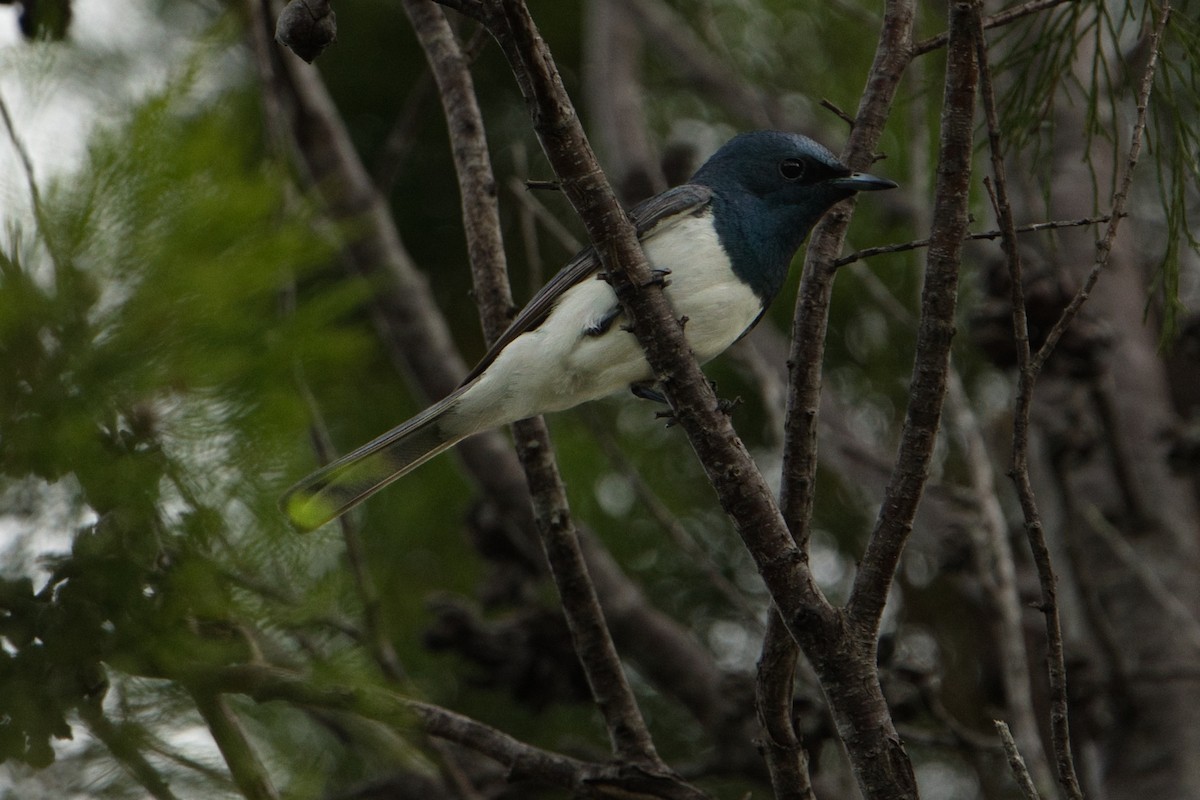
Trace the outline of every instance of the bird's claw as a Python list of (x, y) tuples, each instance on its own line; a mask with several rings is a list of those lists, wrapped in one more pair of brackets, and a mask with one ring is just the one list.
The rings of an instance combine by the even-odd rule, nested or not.
[(678, 424), (678, 420), (673, 410), (668, 410), (664, 411), (659, 411), (655, 413), (655, 420), (665, 420), (665, 428), (671, 428)]
[[(652, 268), (650, 271), (650, 278), (640, 285), (643, 288), (656, 285), (664, 287), (670, 284), (666, 277), (671, 274), (671, 269)], [(602, 270), (596, 273), (596, 279), (612, 284), (612, 278), (609, 272)]]
[(666, 287), (669, 283), (667, 278), (671, 273), (670, 269), (654, 268), (650, 270), (650, 278), (641, 286), (644, 288), (655, 285)]
[(717, 403), (717, 410), (728, 416), (732, 416), (734, 410), (737, 406), (742, 405), (744, 401), (739, 395), (731, 399), (718, 398)]

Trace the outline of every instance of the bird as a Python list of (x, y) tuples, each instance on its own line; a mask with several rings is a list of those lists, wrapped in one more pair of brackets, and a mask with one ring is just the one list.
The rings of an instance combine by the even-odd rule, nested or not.
[[(763, 130), (739, 134), (724, 144), (683, 184), (645, 200), (628, 212), (645, 254), (675, 314), (683, 320), (686, 341), (700, 363), (710, 361), (755, 326), (784, 284), (793, 258), (814, 225), (833, 205), (859, 192), (897, 188), (894, 181), (849, 169), (827, 148), (799, 133)], [(471, 435), (540, 414), (564, 410), (629, 388), (639, 397), (662, 399), (653, 387), (653, 373), (592, 248), (582, 250), (527, 303), (456, 390), (412, 418), (299, 481), (282, 495), (280, 506), (295, 528), (308, 531), (336, 518), (402, 476)]]

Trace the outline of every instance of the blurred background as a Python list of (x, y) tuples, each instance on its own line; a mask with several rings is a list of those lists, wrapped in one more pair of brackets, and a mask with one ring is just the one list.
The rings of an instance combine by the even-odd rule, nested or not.
[[(566, 793), (506, 778), (503, 766), (399, 724), (344, 710), (210, 692), (204, 678), (228, 664), (278, 665), (323, 686), (377, 687), (451, 708), (537, 746), (598, 762), (608, 759), (604, 730), (591, 703), (526, 517), (513, 459), (442, 455), (368, 502), (348, 520), (304, 536), (290, 531), (275, 505), (281, 490), (336, 452), (346, 452), (415, 413), (462, 369), (485, 351), (471, 289), (456, 177), (436, 87), (400, 2), (337, 3), (338, 41), (310, 67), (273, 43), (265, 6), (200, 0), (30, 0), (0, 5), (0, 582), (0, 797), (534, 798)], [(1177, 4), (1152, 95), (1146, 146), (1113, 257), (1087, 306), (1047, 364), (1033, 408), (1033, 476), (1061, 584), (1075, 748), (1089, 798), (1200, 797), (1197, 650), (1200, 646), (1199, 469), (1196, 217), (1197, 16), (1194, 2)], [(880, 675), (926, 799), (1017, 797), (991, 722), (1009, 719), (1039, 784), (1050, 793), (1043, 625), (1022, 520), (1008, 477), (1015, 376), (1009, 281), (998, 239), (979, 239), (965, 253), (953, 379), (933, 474), (887, 610)], [(680, 430), (666, 427), (651, 404), (622, 395), (547, 420), (605, 610), (661, 754), (677, 771), (717, 797), (772, 796), (758, 752), (752, 683), (769, 599)], [(870, 68), (881, 21), (880, 3), (771, 0), (529, 0), (610, 181), (629, 205), (678, 182), (735, 132), (767, 127), (801, 131), (840, 151)], [(915, 38), (924, 48), (907, 69), (872, 171), (902, 185), (858, 204), (845, 251), (897, 246), (840, 268), (826, 354), (812, 568), (832, 601), (844, 600), (889, 473), (907, 400), (924, 256), (932, 206), (944, 60), (945, 3), (919, 2)], [(1089, 270), (1125, 157), (1157, 3), (1047, 1), (988, 33), (1017, 224), (1065, 223), (1021, 237), (1031, 337), (1036, 348)], [(571, 257), (585, 237), (565, 198), (524, 184), (552, 178), (502, 53), (470, 20), (446, 12), (469, 58), (491, 152), (514, 291), (520, 304)], [(787, 287), (757, 330), (707, 369), (768, 480), (779, 481), (789, 333), (801, 255)], [(856, 797), (818, 687), (802, 667), (795, 712), (820, 798)], [(973, 231), (997, 227), (984, 188), (974, 180)], [(447, 333), (438, 350), (405, 335), (406, 326)], [(375, 201), (390, 212), (385, 224), (365, 210)], [(479, 445), (506, 453), (507, 433)]]

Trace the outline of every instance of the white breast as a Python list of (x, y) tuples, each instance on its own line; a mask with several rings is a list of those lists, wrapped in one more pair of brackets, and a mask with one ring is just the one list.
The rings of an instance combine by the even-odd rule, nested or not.
[[(587, 279), (566, 291), (542, 325), (516, 339), (502, 351), (463, 399), (463, 417), (474, 418), (482, 429), (541, 413), (565, 409), (627, 388), (630, 384), (651, 379), (653, 374), (634, 336), (624, 329), (624, 316), (617, 318), (602, 335), (587, 335), (587, 329), (609, 314), (618, 303), (610, 286), (600, 279)], [(688, 318), (683, 329), (689, 344), (702, 364), (727, 349), (761, 313), (761, 301), (748, 285), (737, 279), (707, 215), (688, 218), (650, 236), (642, 245), (653, 268), (669, 271), (665, 293), (679, 318)]]
[(725, 350), (757, 319), (762, 309), (761, 300), (749, 286), (734, 275), (728, 255), (720, 243), (712, 224), (710, 214), (682, 221), (660, 236), (653, 236), (643, 245), (648, 259), (656, 269), (670, 269), (666, 294), (677, 314), (688, 319), (684, 329), (688, 342), (702, 364)]

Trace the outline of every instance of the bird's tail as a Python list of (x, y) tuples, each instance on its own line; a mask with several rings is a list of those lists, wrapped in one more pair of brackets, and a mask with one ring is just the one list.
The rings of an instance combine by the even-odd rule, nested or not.
[(460, 398), (467, 387), (463, 387), (409, 420), (306, 477), (287, 490), (280, 500), (280, 507), (295, 527), (303, 531), (312, 530), (344, 513), (405, 474), (474, 433), (453, 424)]

